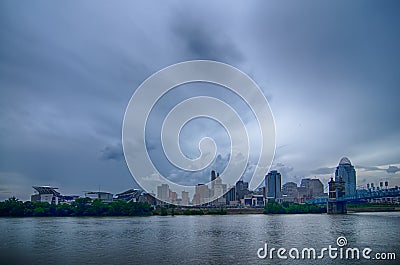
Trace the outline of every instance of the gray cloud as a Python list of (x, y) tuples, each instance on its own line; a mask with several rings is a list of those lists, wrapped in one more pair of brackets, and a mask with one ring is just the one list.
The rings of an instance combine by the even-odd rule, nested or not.
[(245, 56), (235, 44), (234, 40), (222, 29), (218, 28), (218, 24), (213, 23), (204, 19), (203, 17), (199, 17), (194, 13), (182, 13), (177, 14), (176, 18), (172, 22), (172, 32), (176, 35), (178, 44), (183, 47), (190, 59), (205, 59), (221, 61), (231, 63), (239, 63), (244, 61)]
[(386, 168), (386, 172), (389, 173), (398, 173), (396, 172), (400, 171), (400, 168), (396, 166), (389, 166), (387, 170)]
[(115, 145), (110, 145), (105, 147), (100, 151), (101, 159), (108, 160), (113, 160), (120, 161), (124, 159), (124, 155), (122, 147), (123, 146), (119, 143)]
[(333, 174), (335, 170), (335, 168), (333, 167), (321, 167), (323, 168), (319, 168), (311, 171), (312, 174), (319, 174), (323, 175), (328, 174)]

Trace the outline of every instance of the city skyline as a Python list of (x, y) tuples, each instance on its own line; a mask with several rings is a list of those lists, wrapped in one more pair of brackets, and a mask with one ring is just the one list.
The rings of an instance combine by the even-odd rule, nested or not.
[[(146, 3), (108, 6), (105, 2), (91, 3), (24, 3), (24, 9), (19, 3), (4, 1), (0, 3), (2, 33), (0, 51), (0, 196), (1, 200), (14, 196), (27, 200), (33, 185), (48, 185), (62, 187), (66, 194), (105, 187), (114, 193), (128, 187), (136, 187), (124, 160), (121, 143), (121, 129), (124, 112), (132, 93), (150, 75), (168, 65), (186, 60), (205, 59), (221, 61), (232, 65), (248, 74), (257, 82), (269, 101), (276, 125), (276, 153), (271, 169), (281, 172), (283, 182), (293, 181), (299, 183), (302, 178), (318, 176), (325, 185), (333, 175), (340, 158), (346, 156), (350, 158), (357, 172), (357, 184), (362, 185), (387, 179), (392, 185), (400, 185), (400, 151), (397, 147), (400, 137), (398, 115), (400, 111), (398, 86), (400, 33), (397, 2), (356, 2), (315, 3), (305, 2), (292, 4), (253, 2), (246, 5), (224, 2), (203, 4), (174, 2), (160, 4)], [(218, 156), (210, 167), (196, 174), (176, 171), (162, 157), (162, 149), (158, 142), (158, 125), (168, 110), (181, 99), (200, 94), (200, 88), (212, 96), (225, 99), (234, 106), (243, 117), (251, 137), (258, 138), (255, 124), (243, 103), (215, 86), (194, 84), (165, 96), (164, 101), (157, 107), (149, 125), (148, 151), (160, 169), (176, 182), (185, 181), (194, 185), (208, 179), (211, 167), (221, 173), (229, 158), (225, 131), (217, 124), (208, 120), (199, 120), (183, 129), (180, 143), (184, 153), (191, 157), (196, 157), (198, 140), (205, 136), (213, 136), (218, 146)], [(256, 161), (247, 166), (250, 172)], [(140, 10), (155, 10), (151, 14)], [(257, 149), (257, 139), (251, 146)]]
[[(302, 178), (299, 187), (297, 183), (291, 182), (282, 183), (281, 174), (275, 170), (271, 170), (265, 177), (262, 185), (254, 190), (249, 189), (249, 183), (240, 179), (232, 186), (223, 183), (218, 173), (214, 169), (210, 173), (210, 182), (206, 184), (197, 184), (194, 194), (183, 190), (180, 198), (176, 191), (170, 189), (169, 184), (162, 184), (157, 187), (157, 193), (146, 193), (146, 191), (138, 189), (131, 189), (118, 193), (115, 198), (112, 193), (101, 191), (85, 191), (85, 195), (82, 197), (78, 195), (62, 195), (59, 191), (55, 191), (59, 188), (48, 186), (35, 186), (31, 187), (36, 191), (31, 196), (31, 201), (40, 202), (46, 202), (58, 204), (59, 200), (63, 203), (71, 203), (77, 198), (82, 198), (99, 199), (104, 202), (110, 202), (114, 200), (121, 200), (129, 201), (133, 199), (140, 202), (144, 197), (146, 201), (151, 201), (158, 205), (171, 204), (181, 206), (217, 206), (221, 207), (226, 206), (264, 206), (270, 199), (279, 203), (285, 202), (292, 203), (315, 203), (314, 199), (320, 203), (325, 202), (328, 197), (328, 189), (336, 190), (330, 185), (334, 182), (343, 186), (345, 196), (349, 198), (355, 198), (358, 196), (374, 196), (370, 192), (395, 192), (398, 188), (398, 186), (389, 185), (388, 181), (376, 183), (369, 183), (364, 187), (356, 186), (356, 173), (349, 158), (343, 157), (336, 168), (335, 173), (335, 180), (332, 176), (326, 188), (319, 178)], [(384, 193), (378, 194), (384, 198)], [(190, 200), (191, 195), (193, 199)]]

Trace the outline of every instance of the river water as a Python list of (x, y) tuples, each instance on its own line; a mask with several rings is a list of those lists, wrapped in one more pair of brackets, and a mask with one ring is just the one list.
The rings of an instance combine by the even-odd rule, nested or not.
[[(168, 216), (136, 217), (66, 218), (0, 218), (0, 264), (172, 264), (342, 264), (400, 264), (400, 212), (391, 213), (362, 213), (342, 215), (310, 214), (306, 215), (236, 215), (214, 216)], [(358, 260), (339, 258), (338, 236), (345, 236), (348, 245), (341, 246), (344, 252), (348, 248), (357, 248), (361, 251), (366, 248), (371, 248), (372, 252), (368, 255), (369, 260), (362, 257)], [(257, 254), (258, 249), (266, 247), (269, 255), (271, 248), (284, 248), (287, 259), (280, 259), (276, 252), (272, 252), (272, 258), (260, 259)], [(327, 248), (330, 245), (337, 248), (337, 258), (332, 260), (326, 251), (323, 258), (318, 258), (322, 248)], [(396, 260), (372, 260), (377, 252), (396, 253)], [(306, 251), (304, 260), (301, 255), (302, 248), (315, 248), (317, 253), (317, 259), (309, 259)], [(299, 249), (299, 259), (293, 259), (288, 254), (291, 248)], [(296, 257), (295, 250), (291, 255)], [(260, 257), (265, 253), (261, 250)]]

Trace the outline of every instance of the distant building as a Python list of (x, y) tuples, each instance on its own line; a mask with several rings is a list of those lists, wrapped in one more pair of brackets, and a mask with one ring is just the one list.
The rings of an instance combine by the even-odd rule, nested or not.
[(264, 195), (250, 194), (246, 195), (245, 194), (244, 200), (243, 198), (241, 203), (243, 206), (252, 207), (263, 207), (265, 204), (265, 200)]
[(155, 206), (160, 204), (160, 202), (157, 198), (156, 199), (154, 194), (146, 193), (142, 193), (139, 198), (138, 201), (141, 202), (145, 202), (153, 206)]
[(182, 192), (182, 199), (181, 204), (184, 205), (189, 205), (189, 192), (183, 191)]
[(103, 202), (112, 202), (113, 200), (113, 194), (108, 192), (96, 191), (92, 191), (94, 192), (85, 192), (85, 197), (94, 200), (99, 200)]
[(345, 188), (346, 196), (355, 196), (356, 194), (356, 173), (354, 167), (351, 163), (349, 159), (347, 157), (343, 157), (340, 161), (338, 166), (336, 167), (335, 174), (335, 180), (336, 182), (340, 181), (340, 177), (345, 183)]
[(140, 196), (142, 192), (142, 190), (136, 189), (130, 189), (126, 191), (121, 193), (116, 194), (116, 200), (123, 200), (129, 202), (131, 201), (136, 202), (138, 201)]
[(271, 170), (265, 177), (265, 195), (264, 195), (267, 200), (270, 199), (278, 199), (278, 200), (282, 198), (281, 185), (281, 174), (275, 170)]
[(328, 183), (328, 194), (327, 209), (327, 213), (330, 214), (342, 214), (347, 213), (346, 203), (347, 202), (338, 200), (342, 198), (346, 195), (345, 187), (345, 183), (341, 176), (338, 181), (331, 179)]
[(170, 193), (169, 185), (167, 184), (162, 184), (159, 186), (157, 186), (157, 198), (160, 200), (165, 201), (163, 202), (169, 201), (169, 197)]
[(299, 193), (297, 184), (293, 182), (287, 182), (289, 183), (285, 183), (282, 187), (282, 193), (284, 201), (293, 202), (298, 202)]
[(305, 192), (306, 197), (309, 198), (323, 197), (324, 195), (324, 187), (322, 182), (318, 179), (314, 179), (306, 178), (307, 179), (302, 179), (301, 182), (300, 187), (304, 187), (306, 192)]
[(215, 203), (217, 199), (219, 201), (216, 203), (220, 204), (223, 203), (224, 199), (222, 198), (221, 197), (225, 194), (227, 185), (222, 183), (222, 179), (219, 177), (219, 173), (215, 173), (215, 172), (213, 169), (211, 172), (211, 186), (210, 197)]
[(34, 191), (35, 189), (35, 194), (31, 195), (31, 201), (34, 202), (46, 202), (52, 204), (57, 204), (62, 201), (62, 195), (57, 191), (55, 190), (59, 188), (56, 188), (48, 186), (33, 186)]
[(213, 169), (211, 172), (211, 192), (210, 196), (213, 197), (214, 197), (215, 183), (216, 178), (217, 178), (216, 172)]
[(197, 205), (199, 205), (207, 203), (209, 199), (210, 193), (210, 191), (207, 185), (203, 184), (198, 184), (195, 188), (195, 193), (193, 199), (193, 203)]
[(177, 201), (176, 200), (178, 199), (177, 193), (173, 191), (169, 190), (169, 201), (173, 203)]
[(231, 205), (233, 206), (238, 204), (238, 202), (236, 198), (236, 186), (232, 186), (223, 197), (225, 198), (226, 204), (227, 205)]
[(238, 180), (236, 184), (236, 200), (239, 201), (243, 199), (244, 199), (245, 195), (251, 194), (248, 188), (248, 182), (244, 182), (243, 180)]

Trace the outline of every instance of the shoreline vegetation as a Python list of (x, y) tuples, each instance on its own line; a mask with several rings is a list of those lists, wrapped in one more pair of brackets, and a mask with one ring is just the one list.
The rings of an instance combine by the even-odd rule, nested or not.
[[(184, 208), (170, 205), (154, 208), (146, 202), (127, 202), (122, 200), (106, 203), (104, 203), (99, 200), (92, 200), (88, 198), (80, 198), (71, 204), (50, 204), (46, 202), (31, 202), (29, 201), (23, 202), (13, 197), (0, 203), (0, 217), (72, 217), (89, 216), (93, 217), (108, 216), (147, 216), (158, 215), (162, 216), (187, 215), (216, 215), (249, 214), (317, 214), (326, 213), (326, 209), (323, 205), (303, 204), (299, 204), (284, 202), (281, 204), (274, 201), (269, 201), (265, 207), (253, 208), (227, 208), (223, 207), (217, 208)], [(377, 212), (400, 211), (400, 207), (397, 205), (386, 204), (360, 203), (358, 204), (348, 204), (347, 208), (349, 212)]]

